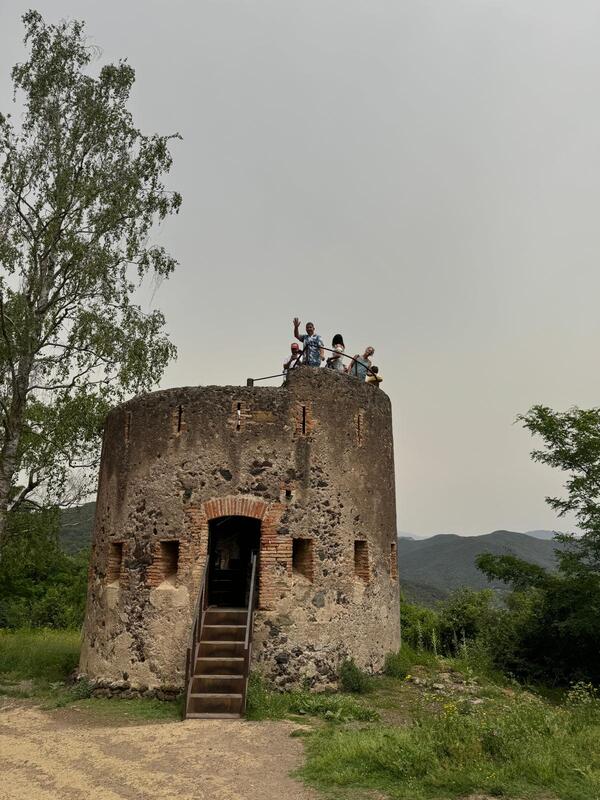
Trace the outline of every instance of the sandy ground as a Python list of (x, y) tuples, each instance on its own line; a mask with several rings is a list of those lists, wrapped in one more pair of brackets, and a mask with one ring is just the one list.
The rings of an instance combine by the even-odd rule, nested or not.
[(205, 721), (200, 720), (132, 725), (97, 723), (74, 712), (46, 711), (9, 700), (0, 709), (0, 800), (172, 800), (315, 800), (316, 794), (288, 774), (302, 762), (302, 742), (288, 735), (297, 725), (285, 722)]

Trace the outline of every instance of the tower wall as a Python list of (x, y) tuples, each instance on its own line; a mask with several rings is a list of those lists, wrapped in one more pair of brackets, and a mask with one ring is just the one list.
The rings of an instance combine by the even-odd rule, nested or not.
[(230, 515), (255, 517), (261, 526), (259, 598), (253, 645), (253, 665), (280, 687), (334, 685), (341, 659), (352, 656), (360, 667), (372, 672), (380, 671), (386, 653), (399, 648), (399, 592), (395, 562), (396, 527), (394, 470), (390, 400), (382, 391), (334, 371), (303, 367), (294, 371), (283, 388), (192, 387), (162, 391), (136, 398), (112, 411), (106, 419), (80, 671), (101, 686), (149, 689), (183, 687), (186, 651), (195, 604), (207, 553), (210, 520)]

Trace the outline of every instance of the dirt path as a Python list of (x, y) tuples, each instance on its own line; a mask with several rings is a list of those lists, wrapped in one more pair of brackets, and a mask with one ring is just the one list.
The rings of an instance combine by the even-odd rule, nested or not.
[(288, 736), (295, 725), (286, 722), (256, 723), (241, 721), (194, 721), (133, 725), (100, 725), (77, 719), (74, 713), (47, 712), (15, 702), (7, 702), (0, 711), (0, 800), (275, 800), (316, 800), (316, 794), (288, 776), (302, 761), (302, 740)]

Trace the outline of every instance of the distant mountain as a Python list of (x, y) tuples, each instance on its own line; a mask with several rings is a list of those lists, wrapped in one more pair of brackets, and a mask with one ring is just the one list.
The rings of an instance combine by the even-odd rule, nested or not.
[(534, 530), (530, 531), (527, 531), (526, 534), (535, 538), (547, 540), (552, 540), (557, 532), (548, 530)]
[(59, 541), (62, 549), (67, 553), (72, 555), (90, 547), (93, 531), (95, 508), (95, 502), (90, 502), (80, 506), (61, 510), (60, 516)]
[(402, 538), (398, 539), (398, 560), (401, 588), (406, 599), (430, 605), (437, 599), (441, 599), (457, 588), (465, 586), (475, 589), (491, 588), (504, 595), (509, 589), (499, 581), (490, 583), (475, 565), (475, 559), (480, 553), (509, 554), (551, 570), (556, 568), (555, 548), (559, 545), (551, 541), (526, 534), (507, 531), (496, 531), (482, 536), (463, 537), (452, 534), (444, 534), (421, 540)]

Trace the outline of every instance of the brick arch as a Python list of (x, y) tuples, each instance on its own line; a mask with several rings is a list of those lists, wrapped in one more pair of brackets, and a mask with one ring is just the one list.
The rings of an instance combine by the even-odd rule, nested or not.
[(202, 502), (202, 507), (207, 521), (226, 516), (242, 516), (262, 520), (267, 512), (269, 505), (261, 499), (250, 496), (228, 496), (209, 500)]

